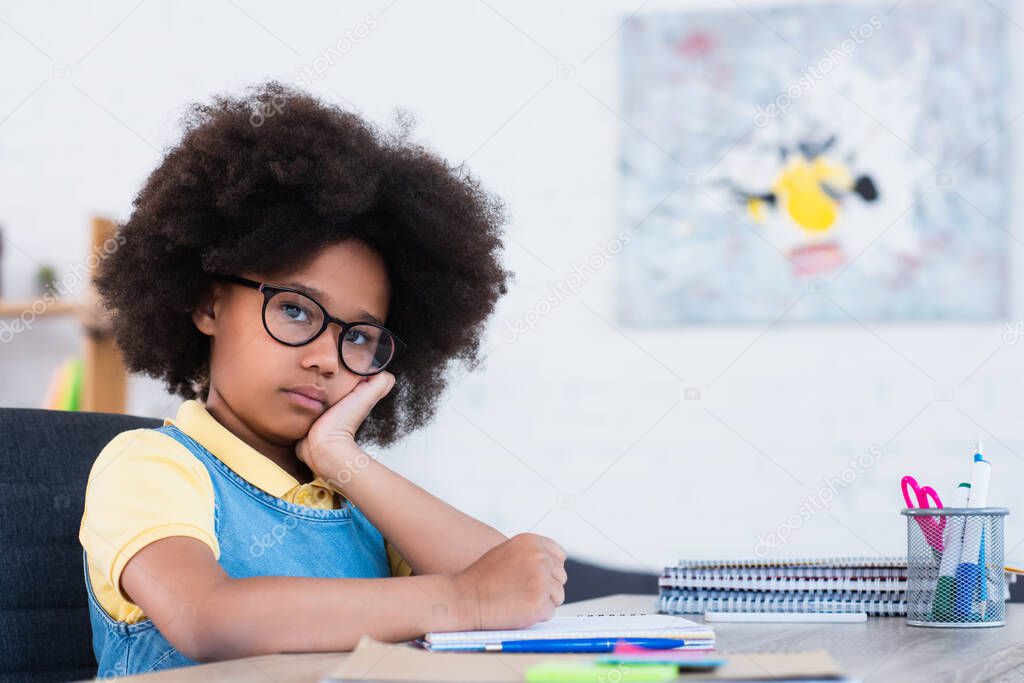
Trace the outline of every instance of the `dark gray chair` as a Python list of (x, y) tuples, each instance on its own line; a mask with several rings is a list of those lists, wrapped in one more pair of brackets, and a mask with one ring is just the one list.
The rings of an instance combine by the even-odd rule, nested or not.
[(573, 602), (616, 594), (647, 594), (653, 596), (658, 593), (658, 575), (652, 574), (612, 569), (567, 558), (565, 566), (568, 577), (565, 587), (566, 602)]
[[(49, 682), (90, 678), (96, 674), (78, 534), (84, 502), (84, 491), (91, 465), (100, 451), (116, 434), (131, 429), (161, 426), (162, 420), (123, 415), (29, 409), (0, 408), (0, 613), (0, 681)], [(656, 576), (607, 569), (569, 559), (566, 566), (570, 578), (566, 585), (566, 601), (574, 601), (618, 593), (657, 593)]]
[(85, 487), (91, 465), (102, 448), (119, 432), (142, 427), (159, 427), (163, 421), (122, 415), (7, 408), (0, 409), (0, 599), (0, 681), (65, 681), (93, 677), (96, 673), (78, 533), (83, 508)]
[(1010, 602), (1015, 603), (1024, 602), (1024, 579), (1019, 578), (1015, 583), (1010, 584), (1010, 591), (1011, 597)]

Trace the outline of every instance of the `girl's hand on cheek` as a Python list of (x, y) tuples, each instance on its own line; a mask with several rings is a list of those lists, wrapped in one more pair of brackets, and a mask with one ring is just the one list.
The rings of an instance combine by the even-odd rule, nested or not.
[(390, 392), (396, 380), (391, 373), (384, 371), (359, 382), (353, 390), (327, 409), (312, 425), (307, 435), (298, 441), (295, 449), (297, 457), (318, 475), (329, 481), (339, 478), (339, 472), (345, 469), (349, 460), (361, 451), (355, 441), (355, 434), (374, 406)]

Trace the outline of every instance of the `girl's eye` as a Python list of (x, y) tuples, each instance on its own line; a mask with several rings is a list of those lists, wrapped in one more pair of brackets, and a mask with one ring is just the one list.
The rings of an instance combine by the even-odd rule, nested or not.
[(362, 332), (355, 329), (351, 329), (346, 333), (345, 342), (360, 345), (366, 344), (368, 340), (367, 336)]
[(310, 322), (310, 316), (308, 310), (296, 304), (290, 303), (286, 303), (281, 305), (281, 311), (289, 320), (299, 322)]

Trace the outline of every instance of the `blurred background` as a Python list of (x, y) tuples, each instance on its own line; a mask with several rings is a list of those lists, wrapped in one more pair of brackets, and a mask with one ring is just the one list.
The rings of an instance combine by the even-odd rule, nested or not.
[[(414, 118), (414, 139), (469, 170), (509, 205), (506, 261), (517, 277), (491, 322), (482, 366), (471, 372), (455, 366), (432, 425), (376, 456), (432, 492), (509, 534), (530, 530), (556, 538), (575, 558), (651, 573), (682, 558), (903, 554), (906, 534), (898, 479), (908, 473), (948, 494), (964, 478), (978, 437), (994, 467), (990, 504), (1014, 507), (1024, 471), (1024, 424), (1018, 388), (1024, 375), (1019, 179), (1024, 108), (1019, 75), (1024, 18), (1017, 2), (892, 1), (888, 2), (509, 2), (498, 0), (270, 3), (252, 0), (194, 3), (131, 0), (127, 2), (6, 2), (0, 12), (0, 59), (6, 64), (0, 98), (0, 404), (173, 416), (180, 401), (150, 378), (123, 375), (114, 346), (93, 314), (88, 275), (148, 174), (177, 140), (185, 105), (272, 79), (294, 84), (385, 127)], [(1007, 559), (1024, 558), (1024, 527), (1012, 513), (1007, 522)]]

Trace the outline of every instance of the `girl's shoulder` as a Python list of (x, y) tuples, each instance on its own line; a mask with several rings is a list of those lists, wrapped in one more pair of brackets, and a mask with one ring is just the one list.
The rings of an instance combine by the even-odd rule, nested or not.
[(200, 476), (207, 471), (196, 455), (162, 428), (139, 428), (118, 433), (102, 449), (93, 464), (89, 477), (90, 482), (98, 475), (106, 473), (110, 468), (121, 469), (141, 467), (154, 467), (181, 468)]

